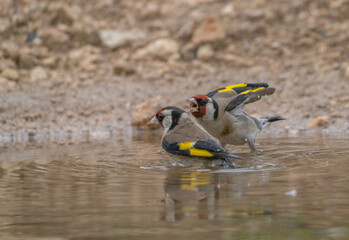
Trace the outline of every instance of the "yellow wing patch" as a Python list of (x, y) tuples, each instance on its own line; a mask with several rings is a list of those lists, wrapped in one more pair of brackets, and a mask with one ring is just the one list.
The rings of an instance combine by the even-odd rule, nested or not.
[(196, 142), (184, 142), (182, 143), (178, 143), (179, 147), (179, 150), (189, 150), (190, 154), (190, 156), (205, 157), (211, 157), (214, 155), (207, 150), (199, 149), (192, 147), (195, 143)]
[(212, 177), (211, 173), (207, 172), (197, 172), (195, 168), (195, 171), (191, 170), (187, 173), (188, 172), (183, 173), (180, 178), (181, 182), (181, 189), (184, 190), (195, 191), (197, 188), (197, 186), (204, 185), (209, 185), (211, 182), (211, 177)]
[(265, 88), (266, 87), (259, 87), (261, 88), (257, 88), (252, 90), (247, 90), (239, 94), (246, 94), (252, 92), (256, 92)]
[(248, 85), (244, 83), (240, 83), (242, 84), (237, 84), (228, 86), (224, 89), (218, 90), (218, 92), (223, 92), (232, 91), (234, 88), (245, 87)]
[(207, 150), (197, 149), (192, 147), (192, 148), (189, 149), (190, 153), (190, 156), (205, 157), (211, 157), (214, 155), (212, 154), (208, 151)]
[(196, 142), (181, 142), (183, 143), (179, 143), (179, 150), (186, 150), (192, 147), (195, 143)]

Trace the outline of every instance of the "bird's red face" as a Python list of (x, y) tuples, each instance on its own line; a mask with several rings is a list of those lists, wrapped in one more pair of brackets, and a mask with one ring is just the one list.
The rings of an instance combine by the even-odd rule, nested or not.
[(163, 127), (163, 121), (164, 117), (165, 117), (163, 113), (165, 111), (163, 110), (159, 110), (156, 114), (156, 116), (155, 116), (157, 119), (160, 125)]
[(209, 101), (208, 97), (204, 95), (198, 95), (194, 96), (190, 99), (187, 100), (190, 102), (190, 111), (193, 116), (197, 118), (202, 118), (206, 113), (206, 106)]

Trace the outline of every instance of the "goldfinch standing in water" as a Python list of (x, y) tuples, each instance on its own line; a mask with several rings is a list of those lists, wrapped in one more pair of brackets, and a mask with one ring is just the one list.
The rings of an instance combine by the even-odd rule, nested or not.
[(227, 144), (239, 145), (248, 144), (252, 152), (256, 151), (255, 144), (255, 139), (257, 135), (268, 123), (280, 120), (285, 120), (281, 116), (276, 116), (261, 118), (256, 118), (249, 116), (243, 112), (244, 105), (253, 102), (260, 100), (262, 96), (272, 95), (276, 88), (269, 88), (267, 83), (256, 83), (250, 84), (242, 83), (221, 88), (204, 95), (197, 95), (188, 100), (191, 108), (190, 112), (195, 117), (199, 124), (203, 126), (210, 134), (218, 139), (223, 147)]
[(235, 164), (228, 159), (233, 158), (242, 159), (239, 157), (231, 154), (217, 144), (207, 132), (199, 127), (190, 117), (186, 112), (176, 107), (169, 106), (161, 109), (156, 114), (147, 124), (159, 124), (163, 127), (164, 131), (162, 139), (162, 146), (164, 150), (180, 159), (191, 157), (199, 158), (201, 160), (221, 159), (221, 163), (226, 167), (235, 168)]

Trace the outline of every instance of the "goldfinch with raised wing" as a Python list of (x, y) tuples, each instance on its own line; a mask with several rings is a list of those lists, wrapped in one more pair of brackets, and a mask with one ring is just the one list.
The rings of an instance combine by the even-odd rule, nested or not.
[(241, 83), (212, 91), (205, 95), (196, 95), (189, 99), (191, 109), (190, 111), (200, 125), (207, 130), (210, 134), (218, 139), (223, 147), (227, 144), (239, 145), (248, 144), (252, 152), (256, 151), (255, 143), (255, 139), (257, 135), (268, 123), (280, 120), (285, 120), (281, 116), (276, 116), (261, 118), (256, 118), (249, 116), (243, 112), (244, 105), (250, 103), (260, 100), (262, 96), (272, 95), (276, 88), (269, 88), (267, 83)]

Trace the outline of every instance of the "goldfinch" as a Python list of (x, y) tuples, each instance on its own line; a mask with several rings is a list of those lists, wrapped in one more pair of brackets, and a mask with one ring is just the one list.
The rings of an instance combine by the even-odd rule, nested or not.
[(220, 163), (225, 167), (236, 168), (234, 163), (229, 160), (229, 158), (235, 158), (240, 159), (242, 158), (229, 153), (223, 148), (218, 145), (209, 134), (192, 120), (188, 113), (176, 107), (169, 106), (161, 109), (156, 114), (147, 124), (159, 124), (163, 127), (164, 131), (161, 143), (164, 150), (168, 153), (180, 160), (184, 159), (188, 159), (188, 157), (194, 157), (203, 160), (221, 159)]
[(257, 135), (268, 123), (280, 120), (285, 120), (281, 116), (276, 116), (261, 118), (256, 118), (249, 116), (243, 112), (244, 105), (253, 102), (260, 100), (262, 96), (272, 95), (276, 88), (269, 88), (267, 83), (242, 83), (240, 84), (232, 85), (212, 91), (205, 95), (196, 95), (189, 99), (191, 109), (190, 111), (200, 125), (207, 130), (210, 134), (218, 139), (223, 147), (227, 144), (240, 145), (247, 143), (252, 152), (256, 151), (255, 143), (255, 139)]

